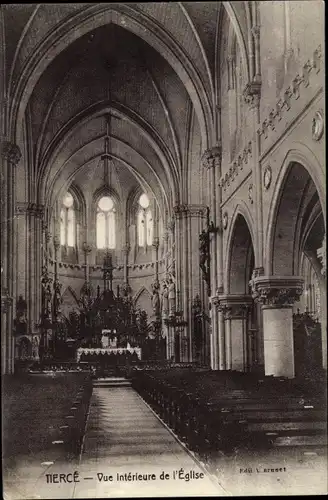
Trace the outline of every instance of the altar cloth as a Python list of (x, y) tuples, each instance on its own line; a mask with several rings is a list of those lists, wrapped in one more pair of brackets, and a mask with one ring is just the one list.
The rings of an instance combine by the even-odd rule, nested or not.
[(137, 347), (133, 348), (132, 347), (126, 348), (113, 348), (110, 347), (106, 348), (78, 348), (77, 351), (77, 361), (78, 363), (80, 359), (83, 354), (86, 355), (101, 354), (105, 355), (116, 354), (114, 355), (120, 354), (120, 355), (124, 354), (128, 352), (131, 354), (136, 353), (139, 359), (141, 359), (141, 348)]

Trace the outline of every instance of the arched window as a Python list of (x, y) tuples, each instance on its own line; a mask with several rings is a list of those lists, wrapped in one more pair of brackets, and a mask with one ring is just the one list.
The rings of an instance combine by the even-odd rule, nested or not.
[(76, 243), (76, 220), (74, 203), (74, 199), (71, 193), (67, 192), (63, 199), (60, 217), (61, 218), (60, 229), (60, 233), (61, 245), (69, 247), (74, 247)]
[(148, 197), (146, 194), (142, 194), (139, 199), (139, 208), (137, 217), (138, 237), (138, 241), (139, 247), (144, 247), (152, 245), (153, 237), (153, 222), (152, 213), (150, 209), (150, 202)]
[(97, 210), (97, 223), (96, 227), (97, 235), (97, 249), (114, 249), (116, 245), (115, 222), (115, 214), (116, 212), (113, 200), (110, 196), (104, 196), (98, 201)]

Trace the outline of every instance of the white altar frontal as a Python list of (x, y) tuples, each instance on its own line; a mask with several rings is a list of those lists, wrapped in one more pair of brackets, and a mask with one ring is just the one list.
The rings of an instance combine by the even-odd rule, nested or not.
[(129, 353), (131, 355), (135, 353), (141, 361), (141, 347), (133, 347), (119, 348), (109, 347), (107, 348), (77, 348), (77, 362), (79, 362), (82, 355), (108, 355), (112, 354), (116, 355), (120, 355)]

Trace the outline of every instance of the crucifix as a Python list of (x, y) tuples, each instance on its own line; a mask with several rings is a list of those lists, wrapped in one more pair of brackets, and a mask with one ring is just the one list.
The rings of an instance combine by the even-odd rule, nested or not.
[(213, 221), (210, 222), (209, 213), (209, 209), (207, 206), (207, 225), (206, 229), (203, 229), (199, 236), (200, 266), (203, 274), (203, 278), (207, 285), (208, 289), (208, 295), (210, 295), (210, 234), (218, 232), (219, 228), (215, 227)]
[(104, 286), (104, 290), (108, 290), (112, 291), (113, 274), (113, 270), (114, 268), (112, 262), (112, 257), (111, 253), (107, 252), (104, 258), (103, 271)]

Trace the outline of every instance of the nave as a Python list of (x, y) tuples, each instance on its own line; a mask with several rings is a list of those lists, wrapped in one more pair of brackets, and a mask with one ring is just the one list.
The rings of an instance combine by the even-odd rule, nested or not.
[[(0, 4), (0, 15), (1, 369), (5, 382), (3, 387), (5, 500), (110, 494), (110, 488), (139, 495), (138, 483), (87, 480), (71, 483), (83, 471), (99, 464), (99, 474), (112, 472), (107, 466), (132, 467), (135, 460), (162, 464), (166, 456), (178, 468), (181, 460), (201, 462), (223, 489), (222, 495), (246, 495), (327, 492), (327, 393), (327, 314), (326, 209), (324, 7), (322, 0), (271, 2), (233, 0), (221, 2), (136, 2), (28, 4)], [(101, 378), (126, 376), (113, 387)], [(160, 492), (171, 494), (169, 480), (163, 480)], [(201, 485), (197, 480), (188, 481), (185, 490)], [(55, 467), (64, 477), (51, 475)]]
[[(74, 498), (142, 497), (156, 497), (161, 491), (167, 496), (198, 496), (205, 493), (212, 496), (223, 495), (224, 491), (215, 479), (211, 480), (200, 464), (174, 436), (149, 407), (131, 387), (96, 387), (93, 392), (79, 471), (81, 476), (94, 477), (87, 484), (82, 482), (75, 487)], [(154, 474), (157, 479), (137, 480), (125, 480), (117, 481), (117, 475), (141, 474), (143, 478)], [(112, 474), (113, 482), (97, 481), (97, 473), (102, 472), (108, 476)], [(185, 477), (191, 471), (205, 477), (187, 481)], [(169, 474), (170, 479), (165, 480), (159, 479), (162, 472)], [(177, 472), (183, 469), (180, 480)], [(173, 480), (173, 471), (176, 471), (177, 478)]]
[[(167, 497), (252, 495), (271, 494), (302, 494), (303, 489), (318, 494), (325, 491), (327, 436), (325, 394), (320, 388), (301, 386), (288, 380), (271, 378), (259, 379), (239, 373), (199, 371), (187, 366), (166, 369), (159, 366), (132, 369), (129, 378), (125, 376), (90, 377), (89, 373), (52, 371), (25, 375), (25, 386), (17, 376), (14, 387), (12, 380), (5, 384), (7, 405), (5, 409), (4, 485), (8, 500), (22, 500), (28, 498), (91, 498), (152, 497), (159, 492)], [(31, 390), (36, 397), (30, 401)]]

